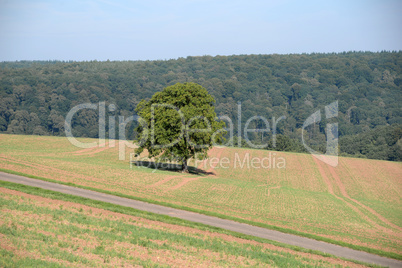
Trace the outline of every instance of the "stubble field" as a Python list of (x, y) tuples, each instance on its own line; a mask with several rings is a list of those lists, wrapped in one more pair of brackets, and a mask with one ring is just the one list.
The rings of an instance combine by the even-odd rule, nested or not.
[(246, 266), (265, 267), (364, 267), (361, 265), (332, 257), (326, 257), (241, 238), (222, 233), (152, 220), (137, 216), (133, 213), (129, 215), (77, 203), (49, 198), (0, 187), (0, 267), (36, 267), (40, 266), (63, 267), (166, 267), (174, 266), (187, 267), (242, 267)]
[[(304, 235), (312, 235), (326, 239), (400, 255), (402, 251), (402, 163), (350, 158), (340, 158), (338, 167), (333, 168), (307, 154), (286, 153), (263, 150), (250, 150), (239, 148), (213, 148), (210, 152), (211, 158), (204, 162), (192, 163), (198, 168), (206, 171), (206, 174), (185, 174), (130, 165), (129, 148), (126, 152), (126, 159), (122, 162), (118, 157), (118, 147), (110, 148), (108, 142), (104, 148), (82, 149), (71, 145), (66, 138), (58, 137), (49, 137), (0, 135), (0, 169), (14, 171), (66, 183), (78, 185), (168, 204), (246, 221)], [(80, 139), (84, 142), (95, 141), (90, 139)], [(220, 163), (213, 159), (220, 159)]]

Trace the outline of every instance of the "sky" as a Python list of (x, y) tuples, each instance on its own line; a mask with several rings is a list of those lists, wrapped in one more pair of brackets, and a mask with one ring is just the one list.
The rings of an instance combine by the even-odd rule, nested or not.
[(0, 61), (31, 60), (69, 60), (80, 61), (99, 60), (165, 60), (188, 56), (256, 54), (280, 54), (324, 52), (402, 50), (402, 0), (363, 0), (275, 1), (267, 0), (263, 1), (251, 0), (244, 1), (232, 0), (159, 0), (137, 1), (87, 0), (0, 0)]

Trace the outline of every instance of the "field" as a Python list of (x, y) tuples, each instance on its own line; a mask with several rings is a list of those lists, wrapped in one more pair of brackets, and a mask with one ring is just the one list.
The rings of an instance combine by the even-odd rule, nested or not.
[[(83, 149), (75, 147), (62, 137), (51, 137), (0, 135), (0, 169), (19, 172), (64, 183), (70, 183), (81, 186), (152, 201), (252, 223), (258, 225), (316, 238), (369, 251), (371, 249), (382, 255), (400, 256), (402, 249), (402, 163), (350, 158), (340, 158), (338, 167), (333, 168), (307, 154), (286, 153), (263, 150), (250, 150), (238, 148), (213, 148), (210, 152), (211, 158), (207, 161), (192, 164), (207, 172), (198, 174), (185, 174), (131, 165), (129, 154), (133, 151), (127, 148), (125, 161), (119, 160), (117, 146), (110, 149), (108, 141), (104, 148)], [(84, 142), (95, 141), (90, 139), (80, 139)], [(215, 158), (221, 159), (220, 163), (213, 162)]]
[(91, 267), (130, 267), (139, 266), (166, 267), (172, 266), (219, 267), (269, 266), (276, 267), (315, 267), (319, 266), (328, 267), (364, 267), (358, 264), (331, 257), (326, 257), (269, 244), (245, 239), (214, 231), (200, 229), (152, 220), (137, 216), (135, 212), (128, 215), (88, 205), (57, 199), (57, 194), (51, 198), (41, 196), (40, 190), (36, 190), (39, 196), (11, 189), (0, 187), (0, 267), (16, 266)]

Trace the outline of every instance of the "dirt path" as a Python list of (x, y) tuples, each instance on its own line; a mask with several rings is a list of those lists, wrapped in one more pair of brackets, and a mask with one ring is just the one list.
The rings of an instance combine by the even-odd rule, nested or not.
[(387, 258), (376, 255), (347, 248), (307, 238), (280, 232), (259, 227), (223, 219), (182, 210), (156, 205), (134, 200), (92, 191), (74, 187), (24, 177), (0, 172), (0, 180), (12, 182), (64, 193), (124, 206), (159, 214), (171, 216), (190, 221), (209, 225), (248, 235), (259, 237), (280, 242), (287, 244), (320, 251), (335, 255), (336, 256), (392, 267), (402, 267), (402, 262), (397, 260)]

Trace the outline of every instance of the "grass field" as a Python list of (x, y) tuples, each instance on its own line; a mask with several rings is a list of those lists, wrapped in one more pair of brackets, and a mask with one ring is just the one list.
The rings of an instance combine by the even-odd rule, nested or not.
[[(213, 148), (210, 153), (211, 157), (228, 158), (227, 168), (207, 161), (205, 167), (202, 162), (195, 165), (213, 174), (206, 174), (195, 175), (130, 166), (128, 154), (133, 151), (127, 150), (125, 162), (118, 160), (118, 148), (109, 148), (79, 149), (70, 144), (67, 139), (60, 137), (49, 137), (0, 135), (0, 168), (62, 182), (152, 201), (235, 219), (299, 234), (350, 246), (369, 251), (373, 250), (378, 254), (401, 258), (402, 246), (402, 163), (350, 158), (340, 158), (338, 167), (333, 168), (315, 159), (309, 154), (286, 153), (261, 150), (249, 150), (238, 148)], [(251, 159), (271, 158), (271, 168), (254, 168), (240, 165), (247, 156)], [(274, 158), (277, 162), (284, 158), (285, 167), (273, 165)], [(81, 141), (89, 142), (94, 140), (82, 139)]]
[[(118, 266), (131, 267), (137, 266), (156, 267), (180, 266), (209, 267), (242, 267), (246, 266), (273, 267), (364, 267), (362, 265), (328, 256), (324, 256), (295, 250), (266, 243), (244, 239), (206, 228), (196, 228), (153, 220), (142, 217), (142, 212), (126, 209), (127, 215), (102, 208), (102, 203), (97, 201), (97, 206), (81, 205), (89, 201), (60, 194), (15, 184), (1, 183), (0, 188), (0, 267), (35, 267), (40, 266), (63, 267), (114, 267)], [(69, 198), (76, 202), (67, 201)]]

